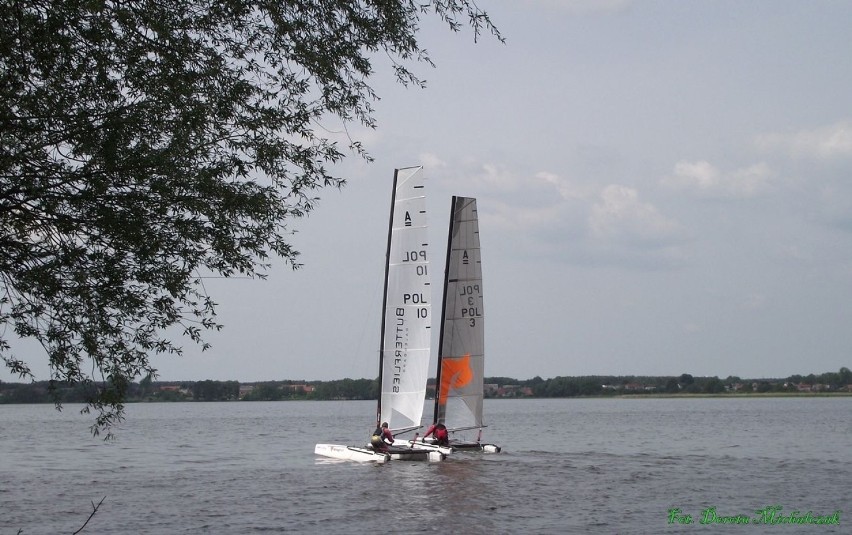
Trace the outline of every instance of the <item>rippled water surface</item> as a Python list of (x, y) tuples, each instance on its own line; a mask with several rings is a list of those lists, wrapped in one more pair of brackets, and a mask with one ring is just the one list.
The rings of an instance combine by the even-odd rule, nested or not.
[[(701, 398), (697, 399), (615, 399), (485, 400), (488, 426), (484, 438), (505, 448), (502, 454), (459, 454), (442, 463), (393, 462), (383, 465), (327, 461), (313, 456), (315, 442), (363, 444), (374, 426), (375, 402), (176, 403), (130, 405), (115, 441), (107, 443), (88, 434), (91, 417), (78, 414), (79, 406), (67, 406), (61, 414), (46, 405), (0, 405), (0, 534), (72, 533), (82, 525), (95, 503), (107, 497), (83, 533), (131, 534), (292, 532), (299, 533), (714, 533), (852, 533), (850, 498), (852, 494), (852, 398)], [(777, 504), (785, 514), (839, 515), (840, 525), (742, 525), (700, 524), (702, 512), (714, 506), (718, 516), (758, 516), (755, 511)]]

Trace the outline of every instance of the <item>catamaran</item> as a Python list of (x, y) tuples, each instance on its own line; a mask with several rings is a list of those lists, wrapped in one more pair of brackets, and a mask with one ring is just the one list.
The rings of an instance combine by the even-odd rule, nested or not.
[[(494, 444), (482, 443), (484, 383), (484, 310), (478, 217), (476, 199), (454, 196), (452, 200), (445, 271), (434, 411), (434, 422), (446, 426), (450, 435), (449, 446), (452, 450), (498, 452), (502, 449)], [(476, 439), (468, 439), (465, 434), (476, 431)], [(416, 446), (428, 447), (429, 439), (424, 443), (422, 439)]]
[[(424, 407), (430, 355), (431, 327), (431, 288), (429, 272), (427, 213), (422, 166), (396, 169), (394, 176), (386, 260), (379, 357), (379, 371), (380, 393), (376, 416), (376, 426), (386, 421), (394, 433), (408, 432), (420, 427)], [(390, 459), (398, 460), (439, 461), (444, 459), (445, 453), (412, 445), (393, 445), (380, 452), (369, 447), (355, 447), (324, 444), (316, 444), (315, 454), (335, 458), (361, 461), (384, 462)]]

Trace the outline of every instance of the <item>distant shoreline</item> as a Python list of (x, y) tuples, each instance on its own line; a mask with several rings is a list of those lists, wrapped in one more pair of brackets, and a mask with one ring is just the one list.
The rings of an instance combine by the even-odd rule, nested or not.
[[(524, 380), (508, 377), (485, 377), (483, 385), (484, 397), (488, 399), (611, 398), (635, 399), (640, 398), (711, 398), (820, 397), (852, 396), (852, 371), (843, 366), (839, 371), (807, 376), (796, 375), (783, 379), (745, 379), (733, 376), (722, 379), (715, 377), (696, 377), (686, 373), (676, 376), (561, 376), (545, 379), (540, 377)], [(147, 377), (125, 386), (122, 403), (144, 402), (324, 400), (378, 400), (380, 390), (378, 379), (347, 379), (327, 381), (283, 380), (242, 383), (234, 380), (156, 381)], [(87, 403), (98, 396), (102, 390), (111, 388), (109, 383), (69, 383), (39, 381), (30, 383), (0, 382), (0, 404), (55, 403)], [(435, 396), (435, 378), (429, 378), (425, 387), (426, 399)]]
[(713, 394), (705, 393), (676, 393), (626, 394), (615, 396), (609, 396), (601, 395), (588, 397), (610, 398), (608, 397), (637, 399), (648, 398), (754, 398), (777, 397), (852, 397), (852, 392), (763, 392), (741, 393), (726, 393)]
[[(755, 399), (778, 398), (843, 398), (852, 397), (852, 392), (755, 392), (753, 393), (720, 393), (716, 394), (700, 393), (667, 393), (595, 395), (556, 396), (493, 397), (485, 399), (490, 401), (521, 400), (571, 399), (575, 400), (592, 399), (598, 400), (607, 399), (615, 400), (658, 399)], [(199, 400), (191, 398), (169, 399), (130, 399), (125, 401), (126, 405), (135, 404), (158, 403), (191, 403), (273, 401), (295, 402), (360, 401), (376, 402), (376, 399), (362, 398), (301, 398), (296, 397), (272, 400), (220, 399)], [(54, 404), (54, 400), (46, 399), (27, 401), (13, 401), (0, 399), (0, 405), (37, 405)], [(63, 404), (85, 403), (85, 400), (62, 400)], [(431, 401), (433, 397), (426, 400)]]

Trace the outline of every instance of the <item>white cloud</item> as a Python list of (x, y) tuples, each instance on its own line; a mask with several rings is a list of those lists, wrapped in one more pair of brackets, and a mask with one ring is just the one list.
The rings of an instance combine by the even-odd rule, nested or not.
[(644, 241), (667, 241), (679, 234), (681, 226), (675, 221), (665, 217), (652, 204), (640, 201), (637, 190), (621, 185), (613, 184), (604, 188), (600, 195), (600, 200), (592, 206), (591, 213), (589, 217), (589, 227), (593, 236), (600, 239), (638, 239)]
[(442, 169), (447, 167), (447, 164), (436, 155), (432, 153), (423, 153), (419, 155), (420, 161), (424, 167), (428, 170), (433, 169)]
[(841, 121), (837, 123), (811, 130), (803, 130), (792, 134), (778, 133), (770, 133), (759, 136), (755, 141), (758, 148), (771, 151), (779, 150), (785, 152), (794, 157), (801, 158), (827, 159), (852, 157), (852, 122)]
[(761, 162), (748, 167), (736, 170), (728, 175), (729, 179), (726, 184), (727, 190), (732, 196), (739, 197), (751, 197), (759, 194), (769, 189), (773, 174), (769, 166), (765, 163)]
[(560, 226), (562, 208), (558, 205), (526, 207), (495, 199), (491, 199), (487, 204), (487, 209), (481, 209), (483, 224), (504, 230), (511, 230), (524, 232), (549, 227)]
[(587, 187), (583, 187), (576, 183), (563, 178), (559, 175), (548, 171), (541, 171), (535, 174), (535, 178), (545, 184), (552, 186), (558, 192), (562, 199), (569, 200), (575, 199), (580, 200), (588, 198), (591, 190)]
[[(522, 204), (528, 204), (557, 203), (561, 200), (566, 201), (588, 199), (595, 193), (591, 186), (584, 185), (547, 170), (539, 171), (531, 175), (527, 173), (518, 173), (501, 164), (469, 161), (456, 167), (460, 170), (457, 177), (448, 177), (448, 180), (472, 180), (479, 189), (491, 192), (496, 195), (511, 193), (515, 202)], [(442, 167), (452, 168), (453, 164), (445, 164), (441, 162)]]
[(709, 190), (717, 188), (721, 181), (720, 177), (720, 173), (716, 168), (706, 161), (692, 162), (681, 161), (676, 164), (673, 176), (667, 177), (663, 180), (664, 184), (672, 186), (688, 188), (694, 188), (700, 190)]
[(443, 181), (445, 186), (455, 191), (464, 183), (478, 193), (481, 221), (487, 232), (501, 234), (521, 247), (534, 251), (546, 251), (549, 256), (565, 261), (584, 263), (637, 263), (643, 265), (662, 265), (681, 261), (682, 253), (678, 247), (684, 237), (684, 229), (678, 222), (664, 215), (651, 203), (641, 199), (637, 190), (624, 185), (612, 184), (602, 187), (589, 180), (576, 180), (551, 171), (519, 172), (501, 164), (477, 162), (469, 160), (460, 165), (448, 161)]
[(729, 172), (724, 173), (706, 161), (691, 162), (681, 161), (676, 164), (672, 175), (663, 178), (660, 183), (671, 188), (689, 191), (702, 196), (719, 197), (747, 198), (759, 195), (769, 190), (774, 175), (769, 166), (763, 162)]
[(481, 163), (473, 176), (474, 181), (479, 185), (483, 187), (485, 191), (512, 191), (516, 190), (520, 187), (518, 175), (514, 174), (503, 166), (498, 164), (488, 163)]
[(484, 220), (503, 228), (525, 232), (530, 230), (551, 229), (565, 225), (566, 207), (569, 202), (581, 198), (580, 189), (567, 180), (552, 172), (541, 171), (531, 176), (515, 173), (498, 164), (485, 163), (478, 166), (479, 170), (474, 176), (474, 180), (488, 192), (488, 208), (482, 212)]

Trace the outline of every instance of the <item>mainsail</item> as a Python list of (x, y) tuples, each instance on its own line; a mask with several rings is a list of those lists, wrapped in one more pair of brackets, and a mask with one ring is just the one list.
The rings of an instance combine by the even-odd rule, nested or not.
[(397, 431), (419, 427), (423, 411), (430, 356), (431, 326), (431, 291), (428, 267), (428, 240), (424, 186), (422, 166), (395, 170), (386, 265), (380, 352), (380, 379), (381, 389), (376, 422), (388, 422), (391, 429)]
[(483, 295), (479, 232), (476, 202), (474, 198), (458, 197), (454, 196), (452, 202), (444, 286), (443, 316), (440, 334), (435, 411), (435, 421), (444, 424), (450, 431), (482, 427), (484, 375), (484, 340)]
[[(424, 405), (430, 352), (431, 297), (428, 267), (428, 240), (422, 166), (395, 170), (392, 199), (385, 272), (385, 287), (383, 300), (379, 360), (380, 393), (377, 414), (377, 423), (387, 422), (394, 431), (419, 428)], [(440, 461), (446, 458), (446, 452), (433, 448), (420, 447), (410, 444), (400, 447), (382, 445), (362, 447), (333, 444), (315, 444), (315, 455), (343, 460), (384, 463), (389, 460), (418, 461)]]

